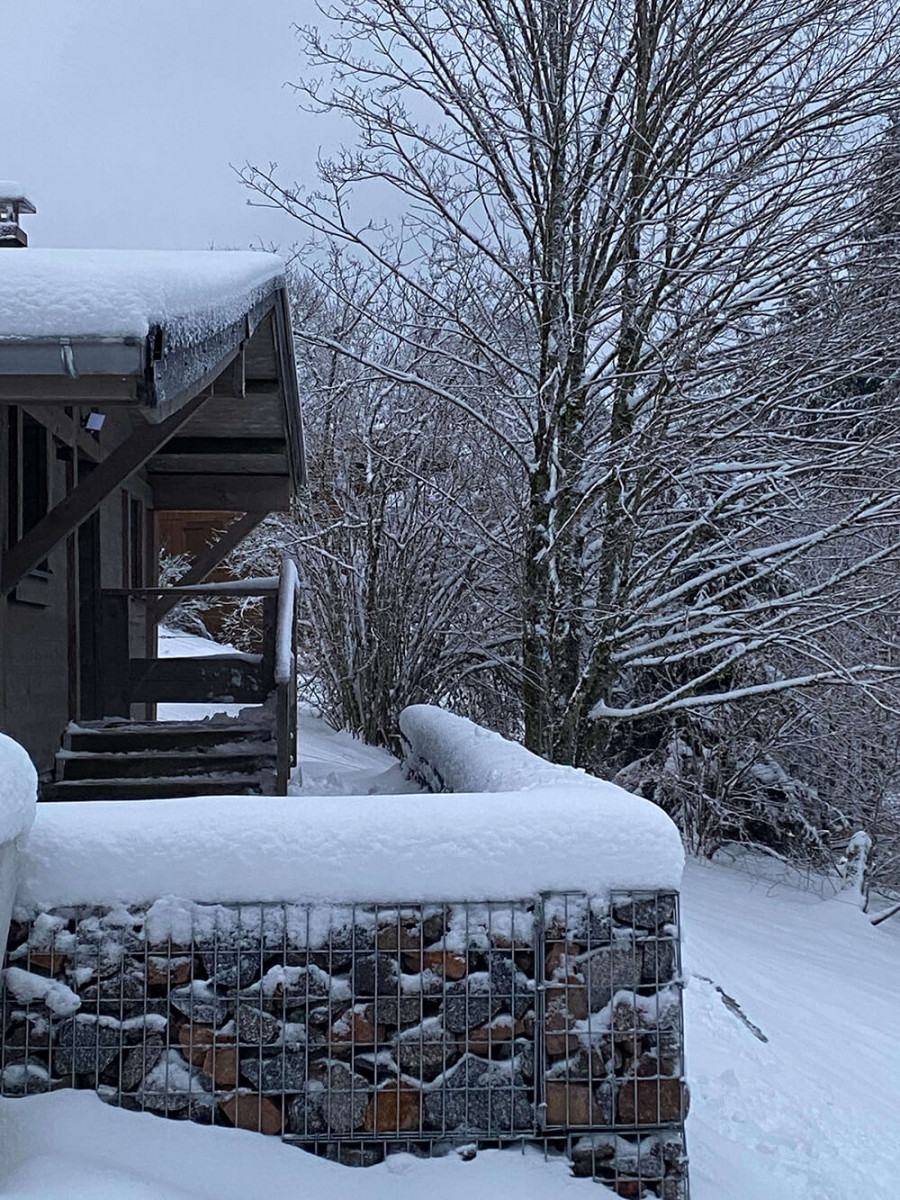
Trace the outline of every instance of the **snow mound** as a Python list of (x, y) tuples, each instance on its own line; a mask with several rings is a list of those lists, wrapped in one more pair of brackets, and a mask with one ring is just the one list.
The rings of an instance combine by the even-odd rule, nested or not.
[(35, 816), (38, 780), (36, 771), (26, 751), (16, 741), (0, 733), (0, 844), (11, 841), (30, 829)]
[(159, 1120), (152, 1116), (109, 1107), (88, 1092), (63, 1091), (21, 1100), (0, 1099), (0, 1187), (4, 1196), (24, 1200), (214, 1200), (256, 1200), (260, 1197), (315, 1197), (319, 1200), (421, 1200), (457, 1200), (463, 1193), (471, 1200), (556, 1200), (568, 1196), (597, 1200), (598, 1187), (589, 1180), (575, 1180), (561, 1156), (547, 1160), (538, 1149), (482, 1150), (471, 1163), (454, 1154), (444, 1158), (420, 1159), (404, 1154), (393, 1155), (380, 1165), (357, 1172), (268, 1138), (244, 1131)]
[(136, 251), (29, 249), (27, 253), (5, 255), (0, 272), (0, 339), (26, 339), (72, 337), (145, 338), (153, 326), (164, 326), (175, 342), (187, 342), (207, 336), (241, 318), (253, 304), (284, 278), (284, 263), (274, 254), (245, 251)]

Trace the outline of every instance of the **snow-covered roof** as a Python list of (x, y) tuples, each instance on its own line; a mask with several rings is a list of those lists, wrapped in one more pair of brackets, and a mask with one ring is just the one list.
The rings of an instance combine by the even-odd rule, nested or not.
[(204, 339), (238, 320), (284, 280), (284, 264), (277, 255), (247, 251), (165, 251), (29, 249), (0, 255), (0, 340), (31, 340), (69, 338), (145, 338), (153, 327), (163, 327), (176, 342), (187, 343)]

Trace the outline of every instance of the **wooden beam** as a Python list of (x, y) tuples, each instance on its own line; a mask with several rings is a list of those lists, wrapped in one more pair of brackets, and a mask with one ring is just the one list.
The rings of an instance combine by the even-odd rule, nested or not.
[(142, 467), (153, 454), (186, 423), (190, 417), (209, 397), (209, 391), (199, 393), (165, 420), (157, 424), (144, 424), (135, 430), (100, 463), (61, 501), (48, 512), (3, 558), (0, 580), (0, 595), (6, 595), (63, 540), (83, 523), (118, 486)]
[[(185, 574), (177, 580), (174, 587), (188, 587), (201, 583), (216, 566), (246, 537), (261, 523), (266, 514), (258, 511), (244, 514), (227, 529), (216, 542), (205, 548)], [(149, 611), (149, 618), (157, 623), (178, 603), (178, 597), (163, 596)]]
[(271, 512), (285, 512), (290, 510), (291, 486), (289, 477), (284, 475), (205, 474), (201, 475), (167, 474), (153, 474), (148, 478), (153, 490), (154, 508), (158, 510)]

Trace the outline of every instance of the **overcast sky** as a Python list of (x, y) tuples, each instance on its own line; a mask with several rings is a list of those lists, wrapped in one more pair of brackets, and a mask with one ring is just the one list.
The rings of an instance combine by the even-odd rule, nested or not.
[(316, 19), (311, 0), (27, 0), (11, 9), (0, 40), (0, 178), (19, 181), (38, 206), (38, 215), (26, 219), (31, 246), (174, 247), (176, 248), (239, 247), (271, 241), (287, 244), (299, 234), (290, 219), (246, 205), (247, 195), (228, 164), (277, 160), (289, 178), (309, 178), (320, 146), (337, 137), (331, 122), (298, 111), (298, 97), (284, 84), (300, 75), (302, 58), (290, 25)]

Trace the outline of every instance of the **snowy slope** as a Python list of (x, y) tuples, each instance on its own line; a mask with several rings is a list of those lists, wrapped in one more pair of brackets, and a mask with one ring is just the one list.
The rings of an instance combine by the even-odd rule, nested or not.
[[(688, 1073), (693, 1093), (688, 1133), (694, 1200), (893, 1200), (900, 1196), (900, 919), (874, 929), (854, 905), (841, 898), (824, 900), (805, 892), (770, 886), (733, 869), (691, 861), (683, 883)], [(720, 995), (700, 975), (709, 977), (735, 999), (769, 1041), (762, 1044), (725, 1006)]]

